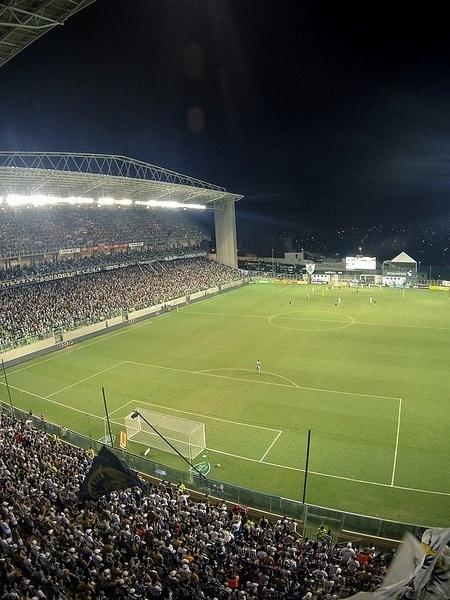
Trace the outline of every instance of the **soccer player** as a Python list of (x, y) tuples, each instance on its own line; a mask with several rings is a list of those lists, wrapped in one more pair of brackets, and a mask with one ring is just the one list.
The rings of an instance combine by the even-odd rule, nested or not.
[(260, 374), (261, 372), (261, 363), (259, 359), (256, 362), (256, 373)]

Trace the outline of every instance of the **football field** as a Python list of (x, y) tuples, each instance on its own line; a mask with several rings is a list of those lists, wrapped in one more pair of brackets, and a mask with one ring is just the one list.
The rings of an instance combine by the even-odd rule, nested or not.
[[(207, 448), (194, 462), (210, 465), (210, 478), (296, 500), (302, 499), (308, 430), (311, 430), (307, 503), (422, 525), (448, 526), (450, 522), (450, 410), (449, 385), (450, 345), (450, 294), (428, 290), (364, 289), (344, 288), (328, 292), (324, 287), (267, 283), (251, 285), (109, 333), (8, 369), (8, 378), (14, 405), (96, 439), (105, 435), (102, 385), (105, 389), (115, 436), (124, 428), (124, 418), (137, 407), (205, 423)], [(189, 469), (178, 456), (151, 449), (148, 459), (184, 470)], [(130, 450), (143, 456), (146, 446), (131, 443)], [(8, 402), (5, 383), (0, 384), (1, 401)], [(262, 373), (254, 372), (257, 358), (262, 362)]]

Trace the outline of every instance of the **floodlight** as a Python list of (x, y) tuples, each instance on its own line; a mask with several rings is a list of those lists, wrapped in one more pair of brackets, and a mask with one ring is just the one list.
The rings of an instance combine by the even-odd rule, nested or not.
[(193, 203), (184, 203), (172, 200), (150, 200), (146, 201), (136, 201), (136, 205), (143, 205), (149, 208), (187, 208), (205, 210), (207, 207), (204, 205)]
[(108, 206), (113, 205), (115, 204), (115, 200), (113, 198), (109, 197), (102, 197), (104, 198), (99, 198), (97, 202), (98, 206)]

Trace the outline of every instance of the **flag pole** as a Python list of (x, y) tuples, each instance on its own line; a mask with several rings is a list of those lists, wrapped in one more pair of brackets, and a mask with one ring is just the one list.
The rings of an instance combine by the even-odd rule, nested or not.
[(8, 396), (11, 408), (11, 417), (14, 417), (14, 409), (11, 396), (9, 385), (6, 373), (5, 364), (4, 366), (4, 361), (2, 358), (2, 367), (5, 381), (7, 389)]
[(114, 445), (111, 430), (109, 415), (107, 405), (106, 397), (104, 387), (102, 387), (102, 392), (106, 417), (107, 421), (109, 435), (111, 446), (111, 448), (114, 448)]
[(136, 409), (131, 415), (133, 419), (139, 416), (166, 444), (171, 447), (173, 451), (189, 465), (201, 478), (206, 479), (206, 477), (184, 456), (178, 451), (176, 447), (172, 445), (170, 441), (163, 436), (140, 412)]

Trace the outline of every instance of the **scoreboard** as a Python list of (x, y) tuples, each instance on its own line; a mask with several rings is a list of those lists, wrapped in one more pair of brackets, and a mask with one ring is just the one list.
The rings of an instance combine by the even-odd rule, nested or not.
[(346, 257), (345, 262), (346, 266), (346, 270), (350, 271), (357, 270), (376, 270), (376, 257), (371, 257), (358, 256), (354, 257)]

